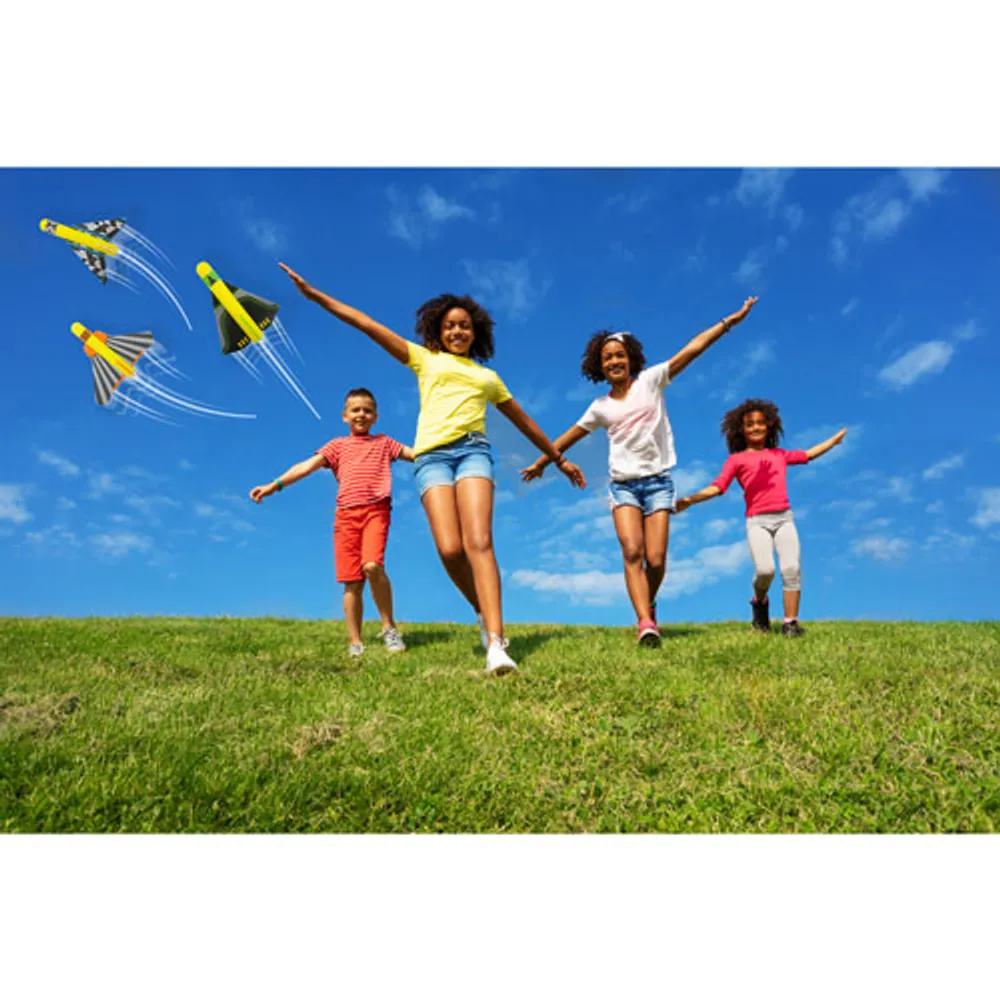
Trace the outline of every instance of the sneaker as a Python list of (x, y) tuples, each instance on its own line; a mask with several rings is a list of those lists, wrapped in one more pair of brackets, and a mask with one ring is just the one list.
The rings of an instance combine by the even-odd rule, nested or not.
[(798, 638), (804, 635), (805, 631), (799, 624), (797, 620), (786, 622), (782, 625), (782, 633), (785, 638)]
[(639, 622), (638, 627), (638, 634), (637, 641), (639, 645), (648, 648), (659, 648), (661, 644), (661, 635), (655, 622), (651, 619), (646, 619)]
[(351, 643), (349, 646), (349, 658), (362, 658), (364, 651), (364, 647), (362, 643)]
[(398, 630), (394, 627), (388, 627), (383, 629), (380, 635), (382, 639), (386, 650), (392, 654), (406, 651), (407, 648)]
[(770, 633), (769, 603), (766, 599), (763, 601), (752, 599), (750, 603), (752, 610), (752, 628), (757, 631)]
[(482, 647), (485, 651), (489, 649), (489, 637), (482, 614), (477, 612), (476, 617), (477, 623), (479, 630)]
[(502, 640), (494, 636), (487, 650), (486, 671), (489, 676), (501, 676), (511, 672), (518, 673), (518, 667), (506, 652), (508, 643), (506, 639)]

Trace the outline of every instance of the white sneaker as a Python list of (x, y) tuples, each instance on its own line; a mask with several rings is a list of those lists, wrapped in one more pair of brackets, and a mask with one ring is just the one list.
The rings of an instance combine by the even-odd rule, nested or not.
[(354, 658), (362, 658), (364, 651), (364, 646), (360, 643), (351, 643), (349, 646), (349, 657)]
[(481, 613), (476, 613), (476, 619), (480, 634), (481, 643), (484, 650), (488, 650), (489, 646), (489, 636), (486, 628), (484, 619)]
[(393, 627), (388, 627), (382, 630), (381, 635), (386, 651), (393, 654), (406, 651), (407, 648), (398, 630)]
[(511, 672), (518, 673), (518, 667), (506, 652), (507, 640), (501, 640), (494, 635), (487, 650), (486, 673), (490, 676), (502, 676)]

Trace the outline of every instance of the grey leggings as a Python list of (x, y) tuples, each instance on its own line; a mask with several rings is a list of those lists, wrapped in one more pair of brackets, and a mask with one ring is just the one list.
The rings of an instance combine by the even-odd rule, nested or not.
[(755, 569), (753, 584), (756, 592), (761, 595), (766, 594), (775, 576), (773, 549), (777, 550), (784, 591), (797, 591), (801, 590), (800, 551), (799, 539), (791, 510), (781, 512), (758, 514), (746, 519), (747, 538)]

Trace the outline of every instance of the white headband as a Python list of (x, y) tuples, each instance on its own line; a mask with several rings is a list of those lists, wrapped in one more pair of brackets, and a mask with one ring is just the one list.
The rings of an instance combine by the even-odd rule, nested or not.
[(624, 338), (627, 336), (631, 336), (630, 332), (625, 331), (608, 334), (605, 338), (604, 343), (613, 340), (617, 340), (623, 344), (625, 343)]

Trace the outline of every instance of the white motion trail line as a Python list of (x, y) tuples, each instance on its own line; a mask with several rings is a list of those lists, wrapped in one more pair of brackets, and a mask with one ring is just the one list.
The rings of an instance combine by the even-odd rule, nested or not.
[(130, 415), (142, 415), (161, 423), (173, 426), (177, 426), (174, 422), (167, 419), (157, 411), (137, 400), (130, 397), (123, 391), (115, 394), (112, 400), (112, 406), (120, 407), (124, 412)]
[(133, 268), (141, 274), (174, 305), (181, 314), (189, 330), (193, 330), (192, 324), (168, 282), (156, 269), (153, 265), (136, 254), (122, 247), (117, 258), (125, 264)]
[(133, 380), (135, 385), (153, 397), (169, 405), (181, 410), (213, 416), (226, 417), (237, 419), (256, 419), (256, 415), (241, 414), (224, 411), (205, 406), (180, 394), (172, 393), (160, 386), (155, 382), (137, 371)]
[(126, 224), (122, 228), (123, 234), (128, 238), (138, 243), (145, 249), (157, 256), (176, 270), (175, 266), (168, 256), (147, 238), (142, 235), (139, 231)]
[(291, 391), (301, 399), (319, 421), (322, 418), (310, 401), (294, 376), (287, 368), (282, 360), (272, 348), (267, 341), (262, 339), (256, 345), (261, 355), (267, 362), (272, 369)]

